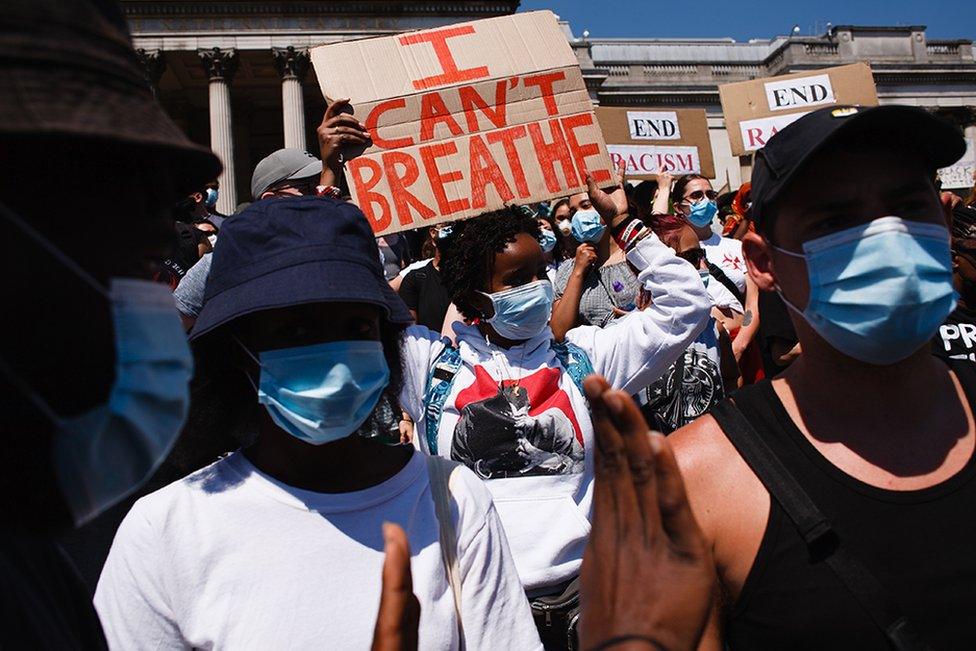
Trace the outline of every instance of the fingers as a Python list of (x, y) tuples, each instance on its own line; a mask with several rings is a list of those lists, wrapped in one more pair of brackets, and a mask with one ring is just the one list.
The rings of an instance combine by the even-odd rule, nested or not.
[(406, 536), (402, 528), (394, 524), (384, 523), (383, 530), (385, 545), (385, 558), (383, 568), (380, 605), (375, 627), (372, 647), (373, 651), (398, 651), (417, 648), (419, 618), (420, 610), (419, 602), (413, 593), (410, 565), (410, 551)]
[(346, 108), (350, 107), (350, 98), (341, 98), (334, 101), (327, 107), (323, 119), (323, 124), (329, 120), (341, 114)]
[(674, 454), (664, 436), (656, 432), (647, 437), (654, 452), (654, 466), (657, 494), (657, 499), (662, 528), (676, 549), (695, 555), (702, 553), (705, 547), (704, 539), (692, 512), (683, 481)]
[(603, 397), (623, 441), (627, 463), (643, 528), (643, 535), (645, 544), (657, 537), (661, 524), (659, 509), (659, 501), (656, 486), (655, 456), (648, 433), (648, 427), (636, 404), (626, 393), (619, 391), (609, 391)]
[(622, 187), (624, 184), (626, 172), (626, 162), (622, 160), (618, 164), (616, 170), (616, 174), (615, 179), (617, 185)]
[(598, 523), (601, 531), (594, 531), (594, 535), (624, 536), (638, 524), (635, 519), (640, 518), (623, 439), (611, 414), (612, 409), (619, 412), (620, 407), (610, 394), (611, 402), (606, 401), (610, 388), (605, 379), (596, 375), (590, 375), (584, 382), (584, 390), (591, 406), (596, 443), (594, 501), (594, 530)]
[(587, 187), (587, 191), (592, 202), (595, 195), (600, 192), (600, 191), (593, 178), (591, 174), (587, 171), (585, 174), (585, 180)]

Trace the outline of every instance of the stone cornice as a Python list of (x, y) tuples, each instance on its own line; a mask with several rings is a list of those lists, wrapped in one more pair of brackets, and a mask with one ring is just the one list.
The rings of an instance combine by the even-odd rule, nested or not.
[(212, 16), (304, 16), (327, 15), (382, 15), (386, 16), (407, 15), (502, 15), (512, 13), (519, 7), (519, 1), (463, 2), (397, 2), (389, 0), (338, 2), (317, 0), (313, 1), (230, 1), (226, 2), (210, 1), (176, 1), (154, 0), (144, 1), (122, 1), (122, 7), (127, 18), (166, 18)]

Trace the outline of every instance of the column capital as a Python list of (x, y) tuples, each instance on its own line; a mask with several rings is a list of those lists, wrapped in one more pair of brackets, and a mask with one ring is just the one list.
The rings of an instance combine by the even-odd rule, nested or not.
[(137, 48), (136, 53), (142, 67), (144, 76), (152, 89), (156, 88), (166, 67), (166, 62), (162, 51), (158, 49), (148, 50), (141, 48)]
[(310, 59), (307, 48), (295, 48), (293, 45), (283, 48), (276, 47), (272, 48), (272, 55), (274, 62), (276, 68), (283, 79), (296, 79), (303, 81), (308, 69)]
[(237, 70), (239, 62), (236, 49), (223, 49), (215, 46), (214, 48), (198, 50), (198, 55), (201, 59), (210, 81), (222, 80), (228, 83), (232, 81), (233, 76)]

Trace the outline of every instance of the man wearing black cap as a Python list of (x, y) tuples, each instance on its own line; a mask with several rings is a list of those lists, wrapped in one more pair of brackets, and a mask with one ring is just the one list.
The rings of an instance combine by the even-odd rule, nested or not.
[(830, 107), (808, 114), (780, 132), (756, 156), (752, 190), (755, 231), (742, 240), (751, 276), (763, 291), (777, 291), (789, 308), (804, 354), (779, 377), (745, 389), (672, 437), (696, 515), (711, 545), (721, 585), (703, 646), (757, 649), (868, 649), (975, 648), (976, 632), (969, 621), (976, 598), (976, 521), (969, 514), (976, 499), (973, 410), (976, 399), (976, 375), (964, 364), (949, 366), (930, 354), (929, 342), (955, 304), (946, 220), (933, 182), (934, 170), (959, 158), (965, 145), (958, 131), (916, 107), (885, 106), (876, 108)]

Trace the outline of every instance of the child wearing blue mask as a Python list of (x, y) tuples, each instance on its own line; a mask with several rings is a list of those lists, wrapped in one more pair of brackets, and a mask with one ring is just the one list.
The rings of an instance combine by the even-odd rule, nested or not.
[[(658, 377), (705, 327), (711, 303), (696, 270), (680, 259), (653, 234), (628, 240), (623, 234), (639, 232), (625, 214), (619, 214), (615, 198), (593, 187), (590, 201), (599, 206), (635, 270), (640, 283), (653, 297), (653, 306), (626, 316), (610, 329), (587, 326), (571, 329), (563, 342), (549, 328), (554, 299), (536, 217), (517, 210), (494, 212), (455, 225), (452, 245), (443, 258), (444, 277), (452, 300), (466, 321), (454, 324), (455, 346), (425, 328), (408, 328), (404, 343), (406, 359), (401, 404), (417, 423), (415, 443), (426, 452), (459, 461), (484, 480), (494, 498), (525, 589), (533, 599), (572, 590), (588, 532), (593, 486), (593, 426), (581, 385), (584, 375), (602, 373), (613, 386), (633, 393)], [(537, 620), (543, 639), (565, 644), (567, 630), (565, 615), (537, 606)]]
[(412, 363), (401, 347), (404, 326), (412, 321), (409, 310), (386, 283), (370, 227), (356, 206), (313, 196), (254, 203), (239, 219), (228, 220), (213, 259), (205, 303), (192, 333), (198, 368), (190, 428), (214, 438), (235, 435), (245, 447), (137, 502), (119, 528), (94, 598), (111, 648), (369, 648), (383, 574), (383, 522), (400, 524), (409, 540), (414, 591), (420, 603), (419, 649), (494, 648), (539, 649), (539, 642), (507, 542), (487, 488), (469, 469), (447, 462), (430, 464), (426, 456), (387, 437), (405, 367)]

